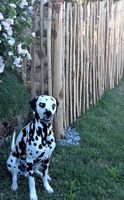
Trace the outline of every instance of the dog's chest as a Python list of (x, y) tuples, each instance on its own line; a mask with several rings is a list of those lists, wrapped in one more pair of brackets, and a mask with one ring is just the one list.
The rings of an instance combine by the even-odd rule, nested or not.
[(51, 155), (53, 150), (54, 150), (55, 146), (55, 141), (52, 130), (48, 128), (45, 129), (41, 127), (36, 127), (35, 132), (34, 130), (34, 134), (31, 138), (30, 136), (29, 139), (27, 143), (27, 151), (28, 157), (29, 157), (35, 161), (40, 161), (45, 159), (50, 158)]

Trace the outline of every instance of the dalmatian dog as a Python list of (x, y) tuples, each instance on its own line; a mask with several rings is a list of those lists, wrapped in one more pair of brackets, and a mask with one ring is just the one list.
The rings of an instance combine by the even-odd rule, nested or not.
[(32, 108), (34, 112), (34, 117), (33, 121), (23, 128), (17, 137), (17, 139), (15, 139), (16, 135), (14, 132), (11, 147), (11, 152), (8, 158), (7, 163), (7, 167), (9, 171), (12, 175), (12, 181), (11, 190), (16, 191), (18, 186), (17, 181), (17, 176), (20, 175), (24, 176), (28, 176), (29, 180), (29, 184), (30, 200), (38, 200), (35, 187), (34, 173), (35, 174), (42, 178), (44, 187), (48, 192), (49, 193), (53, 193), (53, 189), (52, 188), (49, 184), (50, 176), (49, 178), (48, 171), (49, 163), (51, 155), (55, 147), (55, 140), (53, 131), (52, 126), (53, 119), (57, 109), (58, 103), (58, 101), (54, 98), (50, 96), (45, 95), (34, 98), (31, 102), (30, 100), (31, 109)]

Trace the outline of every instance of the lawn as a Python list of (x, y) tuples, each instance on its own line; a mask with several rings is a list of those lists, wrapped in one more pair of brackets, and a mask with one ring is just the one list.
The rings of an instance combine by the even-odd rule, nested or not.
[[(96, 106), (88, 111), (77, 120), (74, 126), (80, 134), (81, 141), (79, 146), (74, 146), (64, 147), (58, 144), (51, 161), (50, 170), (50, 174), (52, 178), (51, 186), (54, 188), (54, 194), (50, 195), (43, 190), (42, 183), (40, 179), (36, 178), (36, 187), (39, 200), (124, 200), (124, 81), (120, 81), (122, 82), (114, 89), (106, 93), (105, 95)], [(17, 193), (12, 193), (10, 187), (11, 183), (11, 179), (9, 174), (6, 169), (5, 164), (6, 159), (9, 151), (9, 147), (6, 143), (0, 150), (0, 200), (29, 200), (28, 191), (28, 179), (19, 178), (19, 187)]]

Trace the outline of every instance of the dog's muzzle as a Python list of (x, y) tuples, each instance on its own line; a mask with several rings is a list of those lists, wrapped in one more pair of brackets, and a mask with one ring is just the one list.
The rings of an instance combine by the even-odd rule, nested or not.
[(53, 117), (52, 112), (50, 111), (46, 111), (44, 114), (43, 121), (44, 119), (47, 123), (48, 122), (52, 121)]

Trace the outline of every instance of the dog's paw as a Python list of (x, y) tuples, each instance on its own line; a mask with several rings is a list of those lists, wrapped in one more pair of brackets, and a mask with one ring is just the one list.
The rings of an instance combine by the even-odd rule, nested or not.
[(52, 193), (54, 193), (54, 191), (50, 185), (48, 184), (44, 186), (46, 191), (51, 194)]
[(48, 175), (47, 177), (48, 181), (51, 181), (52, 180), (50, 176)]
[(14, 192), (17, 190), (18, 186), (17, 184), (12, 184), (11, 186), (11, 190)]
[(34, 195), (30, 197), (30, 200), (38, 200), (38, 199), (37, 195)]

